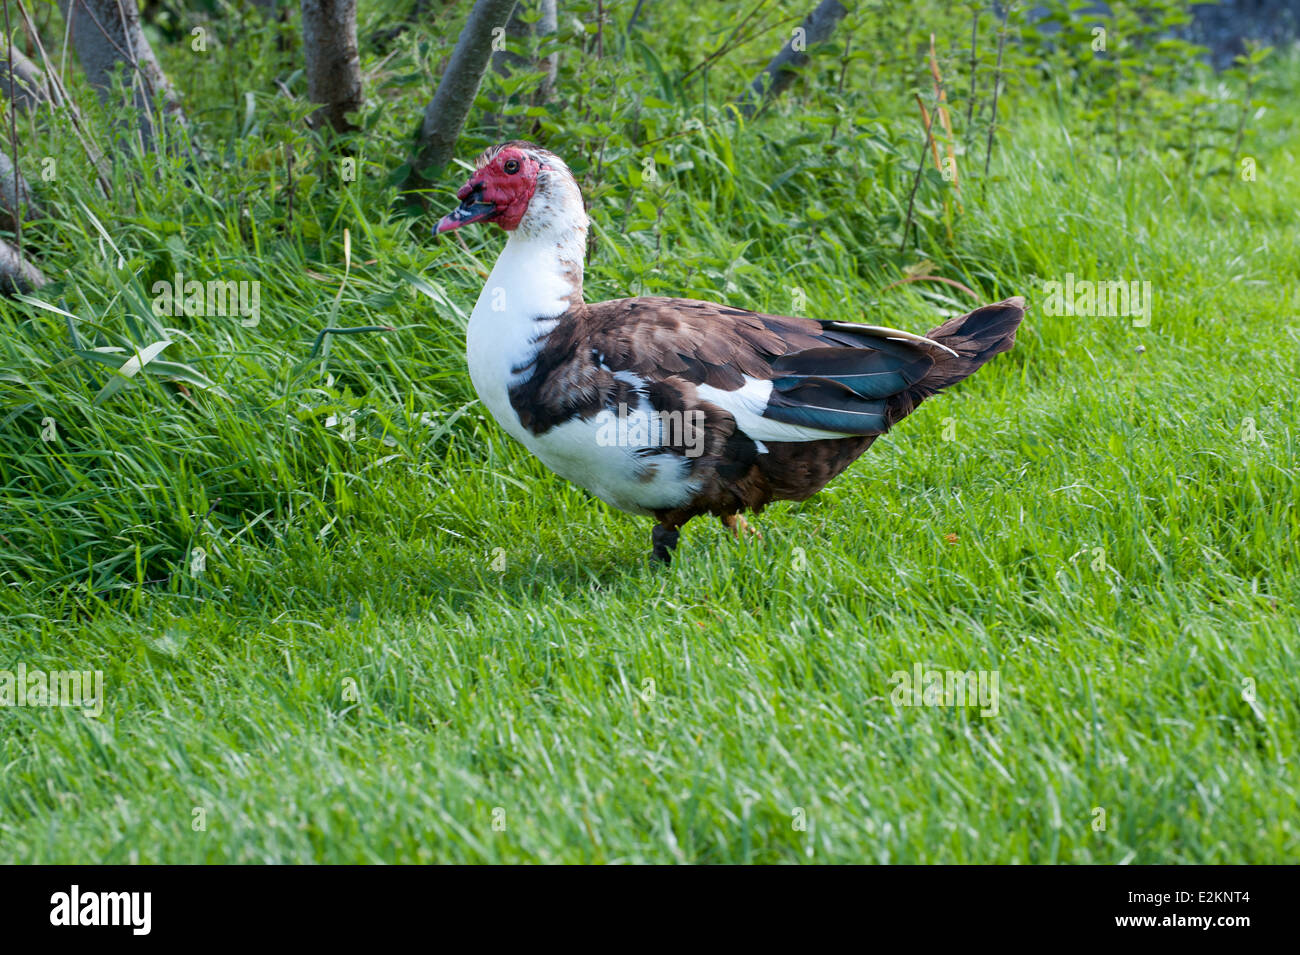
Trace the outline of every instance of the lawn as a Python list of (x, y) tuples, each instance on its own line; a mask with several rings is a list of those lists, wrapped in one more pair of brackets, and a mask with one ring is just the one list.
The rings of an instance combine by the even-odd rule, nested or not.
[[(395, 212), (390, 178), (427, 88), (399, 72), (424, 55), (410, 38), (391, 62), (364, 53), (376, 102), (353, 181), (342, 180), (298, 122), (306, 107), (270, 91), (234, 98), (225, 73), (278, 76), (273, 29), (251, 30), (208, 71), (186, 76), (177, 52), (162, 57), (224, 154), (197, 174), (182, 158), (142, 157), (107, 198), (67, 171), (48, 190), (49, 217), (31, 230), (56, 285), (0, 306), (0, 669), (103, 671), (103, 713), (48, 706), (0, 706), (0, 862), (860, 862), (1281, 863), (1300, 851), (1300, 686), (1299, 242), (1300, 156), (1287, 109), (1300, 88), (1298, 61), (1276, 55), (1262, 84), (1280, 103), (1252, 116), (1244, 144), (1256, 175), (1242, 177), (1226, 136), (1220, 163), (1135, 140), (1118, 160), (1079, 91), (1046, 73), (1008, 91), (985, 178), (983, 128), (963, 155), (961, 192), (927, 171), (906, 236), (906, 204), (924, 137), (913, 99), (855, 60), (845, 83), (837, 60), (754, 121), (740, 124), (719, 107), (773, 42), (739, 48), (695, 103), (633, 88), (613, 67), (583, 66), (584, 93), (615, 117), (639, 104), (641, 143), (587, 130), (577, 106), (538, 133), (588, 183), (596, 239), (587, 298), (680, 293), (776, 313), (870, 321), (923, 333), (951, 313), (1021, 293), (1030, 306), (1014, 350), (915, 412), (818, 497), (752, 518), (763, 539), (735, 542), (716, 521), (692, 521), (669, 569), (648, 562), (650, 521), (619, 514), (551, 474), (485, 416), (464, 369), (463, 325), (503, 239), (485, 228), (460, 242), (430, 234), (465, 172), (449, 168), (427, 218)], [(156, 315), (151, 285), (174, 274), (260, 281), (260, 320)], [(1047, 286), (1067, 279), (1150, 282), (1150, 317), (1052, 314)], [(997, 705), (898, 705), (899, 676), (919, 669), (996, 678)], [(171, 340), (172, 375), (148, 375), (97, 401), (114, 372), (84, 351), (152, 342), (155, 330)], [(78, 168), (68, 131), (32, 122), (26, 151)], [(391, 326), (393, 331), (331, 336), (311, 355), (324, 326)], [(284, 149), (301, 150), (292, 207), (281, 163)], [(491, 132), (474, 126), (460, 155), (468, 160)], [(957, 54), (969, 38), (955, 27), (939, 38)], [(383, 17), (363, 4), (363, 31)]]

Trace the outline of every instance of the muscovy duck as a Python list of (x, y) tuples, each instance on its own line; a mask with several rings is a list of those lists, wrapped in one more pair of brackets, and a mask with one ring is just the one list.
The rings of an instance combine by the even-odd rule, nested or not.
[(759, 511), (772, 500), (803, 500), (817, 492), (923, 400), (967, 377), (994, 356), (1011, 348), (1025, 308), (1019, 296), (951, 319), (924, 336), (866, 324), (770, 315), (697, 300), (647, 296), (587, 304), (582, 295), (588, 221), (579, 187), (561, 158), (525, 140), (493, 145), (478, 157), (475, 172), (457, 194), (461, 204), (437, 224), (437, 234), (478, 222), (494, 222), (510, 234), (472, 313), (467, 336), (468, 367), (477, 394), (498, 423), (553, 471), (621, 511), (654, 516), (652, 558), (669, 563), (683, 524), (700, 513), (715, 514), (738, 536), (749, 530), (742, 512)]

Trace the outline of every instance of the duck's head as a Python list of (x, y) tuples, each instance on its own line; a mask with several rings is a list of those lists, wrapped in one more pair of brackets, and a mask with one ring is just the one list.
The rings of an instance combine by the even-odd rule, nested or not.
[(516, 140), (496, 145), (484, 151), (477, 160), (475, 171), (457, 193), (462, 204), (441, 219), (436, 228), (438, 234), (477, 222), (493, 222), (512, 233), (518, 231), (525, 235), (542, 235), (552, 230), (586, 232), (587, 220), (580, 191), (568, 167), (558, 156), (529, 142)]

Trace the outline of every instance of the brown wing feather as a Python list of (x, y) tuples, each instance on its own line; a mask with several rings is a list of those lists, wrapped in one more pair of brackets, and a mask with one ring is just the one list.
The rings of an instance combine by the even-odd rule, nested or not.
[[(730, 514), (742, 509), (759, 510), (773, 499), (801, 500), (814, 494), (852, 462), (873, 442), (875, 434), (802, 442), (768, 442), (762, 455), (728, 412), (699, 397), (694, 386), (704, 384), (727, 391), (743, 387), (746, 378), (775, 379), (787, 373), (772, 366), (781, 357), (820, 348), (826, 355), (868, 348), (936, 367), (924, 380), (889, 398), (888, 427), (938, 388), (966, 376), (995, 353), (1010, 346), (1024, 303), (1014, 300), (973, 313), (971, 323), (950, 323), (930, 334), (949, 333), (956, 344), (976, 343), (958, 358), (941, 347), (895, 338), (851, 325), (763, 314), (690, 299), (644, 297), (573, 306), (547, 337), (533, 364), (533, 374), (511, 390), (511, 401), (525, 426), (539, 434), (575, 416), (590, 417), (607, 408), (636, 405), (642, 390), (657, 411), (702, 411), (706, 436), (703, 455), (692, 459), (692, 476), (700, 481), (700, 492), (687, 507), (660, 517), (674, 527), (698, 513)], [(631, 372), (642, 384), (630, 382), (616, 372)]]
[[(871, 442), (869, 437), (790, 443), (768, 443), (765, 455), (737, 428), (731, 414), (698, 396), (694, 385), (705, 384), (728, 391), (743, 387), (746, 378), (772, 378), (774, 358), (812, 348), (853, 344), (852, 339), (829, 331), (819, 322), (808, 319), (767, 315), (696, 300), (645, 297), (578, 305), (562, 316), (535, 359), (530, 377), (511, 390), (511, 400), (525, 427), (539, 434), (576, 416), (591, 417), (606, 408), (637, 404), (636, 386), (614, 372), (628, 372), (647, 383), (645, 390), (655, 410), (702, 412), (706, 442), (701, 456), (692, 459), (692, 475), (700, 481), (700, 491), (687, 511), (725, 514), (746, 508), (758, 510), (774, 498), (802, 499), (813, 494), (851, 462)], [(683, 449), (665, 449), (667, 453), (683, 453)]]
[(743, 386), (745, 376), (762, 379), (772, 377), (771, 358), (827, 343), (819, 337), (822, 325), (810, 319), (771, 316), (696, 300), (648, 297), (610, 301), (584, 306), (582, 320), (586, 334), (612, 361), (611, 367), (644, 376), (678, 375), (693, 383), (706, 383), (729, 391)]

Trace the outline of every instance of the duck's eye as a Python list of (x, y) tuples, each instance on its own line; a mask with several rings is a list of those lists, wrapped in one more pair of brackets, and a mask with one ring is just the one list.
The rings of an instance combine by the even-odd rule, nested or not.
[(514, 159), (506, 160), (503, 166), (504, 171), (508, 174), (513, 175), (519, 172), (520, 166), (520, 162)]

